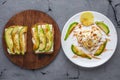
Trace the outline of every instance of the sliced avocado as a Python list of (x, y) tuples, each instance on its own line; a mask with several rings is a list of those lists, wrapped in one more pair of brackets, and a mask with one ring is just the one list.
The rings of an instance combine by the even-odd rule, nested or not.
[(20, 29), (23, 27), (15, 26), (14, 27), (14, 28), (12, 32), (13, 43), (14, 47), (14, 53), (20, 54), (20, 46), (19, 39), (19, 35)]
[(10, 28), (5, 29), (5, 39), (8, 50), (9, 53), (11, 54), (15, 53), (13, 51), (13, 43), (11, 34), (13, 30), (14, 29), (10, 27)]
[(33, 40), (33, 50), (37, 50), (38, 49), (40, 44), (39, 40), (38, 31), (38, 26), (36, 25), (32, 28)]
[(53, 36), (52, 31), (50, 29), (50, 25), (48, 24), (47, 23), (43, 29), (45, 33), (46, 39), (46, 46), (45, 51), (49, 51), (52, 47), (53, 42), (53, 38), (52, 40)]
[(103, 45), (102, 43), (96, 51), (94, 55), (94, 56), (98, 56), (101, 55), (105, 48), (107, 43), (107, 39), (104, 43), (103, 41)]
[(27, 31), (27, 27), (24, 27), (20, 30), (19, 34), (20, 42), (20, 48), (22, 55), (24, 55), (26, 51), (26, 44), (27, 40), (26, 42), (27, 37), (26, 39), (27, 35), (26, 37)]
[(79, 49), (74, 45), (73, 46), (72, 44), (71, 49), (73, 52), (75, 54), (84, 58), (86, 58), (91, 59), (92, 57), (91, 56), (86, 54), (86, 53)]
[(42, 26), (38, 25), (38, 33), (40, 42), (39, 49), (37, 50), (42, 51), (45, 49), (46, 45), (46, 37), (43, 29)]
[(78, 23), (79, 22), (74, 22), (71, 24), (70, 25), (65, 36), (64, 40), (68, 40), (67, 39), (74, 28), (75, 28)]
[(108, 35), (110, 31), (108, 27), (104, 22), (100, 21), (101, 22), (97, 21), (94, 23), (99, 27)]

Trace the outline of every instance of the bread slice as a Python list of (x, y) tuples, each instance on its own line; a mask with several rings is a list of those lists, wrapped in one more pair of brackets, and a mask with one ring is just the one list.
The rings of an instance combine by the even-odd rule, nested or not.
[[(35, 24), (32, 28), (31, 30), (32, 34), (33, 49), (36, 54), (51, 54), (52, 53), (54, 48), (53, 49), (54, 45), (54, 29), (52, 25), (53, 24)], [(37, 46), (36, 50), (34, 47), (34, 46), (38, 45), (39, 44), (39, 46)], [(35, 29), (37, 26), (37, 32), (35, 32), (36, 30)]]

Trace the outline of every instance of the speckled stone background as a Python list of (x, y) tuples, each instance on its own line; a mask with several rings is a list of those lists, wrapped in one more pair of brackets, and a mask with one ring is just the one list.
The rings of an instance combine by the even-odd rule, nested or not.
[[(119, 50), (120, 43), (119, 39), (120, 33), (120, 0), (0, 0), (0, 40), (1, 38), (0, 47), (0, 80), (120, 80), (120, 48)], [(40, 10), (47, 13), (55, 19), (58, 24), (61, 31), (62, 31), (62, 29), (67, 20), (72, 16), (77, 13), (86, 10), (90, 10), (97, 11), (105, 15), (112, 21), (115, 26), (117, 30), (118, 36), (118, 45), (114, 55), (113, 56), (107, 63), (99, 67), (91, 69), (86, 69), (75, 65), (68, 60), (64, 54), (63, 50), (61, 49), (55, 60), (49, 65), (46, 67), (42, 69), (34, 70), (28, 70), (22, 69), (19, 67), (10, 62), (4, 54), (3, 48), (2, 45), (2, 36), (3, 28), (6, 23), (12, 16), (21, 11), (25, 10), (27, 9), (31, 9)]]

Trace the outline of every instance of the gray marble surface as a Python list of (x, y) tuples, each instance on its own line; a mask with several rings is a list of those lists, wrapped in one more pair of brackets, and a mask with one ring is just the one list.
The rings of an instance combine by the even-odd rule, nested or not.
[(115, 26), (117, 30), (118, 36), (118, 43), (117, 48), (114, 55), (113, 56), (107, 63), (99, 67), (91, 69), (86, 69), (75, 65), (68, 60), (64, 54), (63, 50), (61, 49), (55, 60), (49, 65), (46, 67), (42, 69), (34, 70), (28, 70), (22, 69), (19, 67), (11, 63), (4, 54), (4, 52), (2, 46), (2, 41), (0, 43), (0, 80), (120, 80), (120, 52), (119, 46), (120, 46), (119, 36), (120, 32), (120, 0), (0, 0), (0, 39), (2, 40), (2, 36), (3, 28), (6, 23), (10, 18), (11, 17), (17, 13), (24, 10), (29, 9), (41, 10), (41, 11), (45, 12), (54, 18), (58, 24), (61, 31), (65, 23), (70, 17), (79, 12), (86, 10), (90, 10), (97, 11), (104, 14), (105, 15), (112, 21)]

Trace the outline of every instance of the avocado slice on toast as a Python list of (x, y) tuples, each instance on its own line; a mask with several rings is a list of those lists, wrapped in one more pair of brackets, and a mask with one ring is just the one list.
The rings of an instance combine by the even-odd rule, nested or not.
[(43, 51), (45, 49), (46, 45), (46, 39), (44, 31), (41, 25), (38, 25), (38, 32), (40, 44), (38, 49), (39, 51)]
[(53, 36), (51, 28), (52, 26), (49, 24), (47, 24), (43, 26), (43, 29), (45, 33), (46, 39), (46, 47), (44, 51), (49, 52), (51, 50), (53, 43)]
[(14, 28), (12, 32), (12, 36), (14, 48), (14, 53), (19, 54), (20, 54), (20, 42), (19, 33), (22, 28), (23, 27), (17, 26), (13, 26)]
[(22, 28), (19, 33), (20, 43), (20, 48), (22, 55), (24, 55), (26, 51), (27, 43), (27, 27), (26, 26)]
[(34, 51), (38, 49), (40, 44), (38, 32), (38, 25), (37, 24), (33, 26), (32, 29), (32, 37), (33, 45), (33, 49)]
[(7, 28), (5, 30), (5, 39), (7, 47), (7, 49), (9, 53), (9, 54), (13, 54), (14, 53), (13, 48), (13, 42), (11, 34), (13, 30), (13, 28), (11, 27)]

